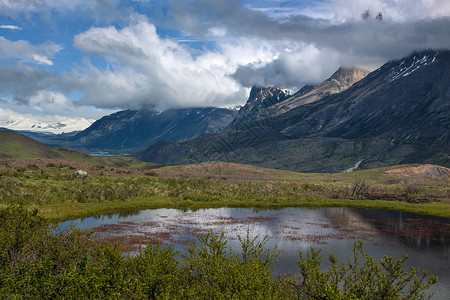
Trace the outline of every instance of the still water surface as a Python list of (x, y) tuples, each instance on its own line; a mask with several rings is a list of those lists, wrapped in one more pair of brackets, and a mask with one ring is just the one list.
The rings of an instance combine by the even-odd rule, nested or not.
[[(248, 230), (252, 236), (269, 237), (267, 247), (272, 249), (276, 246), (281, 252), (274, 272), (287, 273), (298, 273), (296, 262), (299, 258), (299, 250), (305, 252), (311, 247), (320, 248), (325, 261), (332, 252), (342, 263), (351, 254), (354, 242), (358, 240), (364, 241), (364, 249), (378, 261), (386, 254), (397, 259), (409, 253), (408, 265), (419, 266), (424, 269), (428, 269), (435, 275), (439, 275), (439, 283), (433, 287), (438, 290), (434, 299), (450, 299), (450, 219), (393, 211), (370, 209), (328, 208), (313, 209), (301, 208), (286, 208), (277, 210), (242, 208), (216, 208), (212, 209), (187, 210), (164, 209), (129, 211), (92, 217), (73, 221), (80, 228), (94, 230), (99, 237), (136, 247), (140, 243), (154, 243), (171, 244), (181, 251), (190, 242), (196, 241), (194, 233), (208, 233), (211, 229), (215, 233), (225, 233), (232, 247), (238, 245), (237, 235), (245, 236)], [(67, 226), (70, 222), (65, 222), (61, 226)]]

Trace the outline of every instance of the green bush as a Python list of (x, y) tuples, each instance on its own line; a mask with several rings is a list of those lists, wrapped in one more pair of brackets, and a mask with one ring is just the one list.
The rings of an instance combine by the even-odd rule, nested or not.
[(183, 258), (185, 264), (182, 268), (185, 296), (196, 299), (281, 299), (289, 297), (289, 290), (283, 289), (284, 280), (274, 280), (271, 275), (273, 264), (279, 253), (275, 250), (265, 250), (266, 238), (258, 242), (256, 237), (251, 239), (248, 233), (246, 238), (239, 237), (242, 252), (241, 256), (228, 246), (224, 235), (214, 235), (211, 231), (208, 234), (197, 236), (199, 243), (195, 244), (189, 248)]
[(362, 248), (361, 242), (355, 244), (353, 255), (345, 264), (338, 265), (336, 258), (330, 255), (330, 270), (320, 271), (321, 260), (320, 250), (311, 249), (304, 258), (300, 252), (299, 268), (300, 276), (296, 277), (285, 275), (274, 278), (272, 272), (279, 252), (275, 249), (266, 249), (267, 238), (250, 237), (250, 232), (244, 237), (239, 237), (240, 251), (235, 251), (228, 245), (224, 235), (215, 235), (211, 232), (205, 235), (198, 235), (196, 243), (187, 248), (183, 256), (173, 248), (149, 245), (141, 248), (134, 256), (126, 256), (120, 251), (118, 246), (96, 242), (90, 237), (90, 233), (73, 227), (63, 230), (39, 216), (37, 210), (29, 211), (18, 205), (0, 209), (0, 296), (5, 299), (203, 299), (424, 299), (428, 288), (437, 281), (437, 277), (429, 277), (427, 272), (422, 272), (417, 268), (411, 268), (410, 272), (404, 271), (402, 267), (406, 257), (396, 261), (386, 256), (378, 265)]
[(331, 268), (325, 271), (320, 270), (322, 259), (320, 255), (320, 250), (311, 249), (307, 254), (305, 258), (300, 251), (301, 260), (298, 263), (302, 279), (301, 284), (301, 296), (310, 299), (420, 299), (431, 298), (432, 294), (428, 296), (425, 291), (438, 281), (436, 276), (428, 277), (428, 271), (420, 272), (419, 268), (411, 267), (410, 272), (403, 270), (403, 264), (408, 259), (408, 255), (396, 261), (392, 257), (386, 256), (381, 260), (380, 264), (376, 264), (373, 258), (363, 251), (363, 243), (360, 241), (355, 243), (353, 250), (353, 256), (348, 258), (347, 263), (339, 265), (336, 258), (332, 255), (328, 256)]

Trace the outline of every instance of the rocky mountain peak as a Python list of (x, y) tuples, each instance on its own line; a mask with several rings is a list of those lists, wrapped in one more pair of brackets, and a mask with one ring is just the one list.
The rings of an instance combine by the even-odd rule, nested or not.
[(331, 77), (324, 82), (328, 82), (333, 81), (339, 84), (340, 88), (338, 86), (338, 89), (342, 90), (346, 89), (352, 85), (356, 82), (367, 76), (370, 72), (366, 70), (360, 68), (354, 67), (342, 67), (342, 66), (334, 73), (333, 73)]
[(227, 128), (231, 128), (243, 123), (247, 123), (261, 118), (266, 109), (283, 101), (291, 96), (290, 91), (288, 90), (277, 87), (263, 87), (253, 86), (250, 92), (249, 98), (244, 106), (240, 109), (233, 122), (232, 121)]
[(307, 93), (300, 93), (300, 91), (296, 93), (291, 97), (282, 102), (279, 103), (271, 108), (270, 115), (278, 115), (286, 112), (300, 106), (317, 101), (329, 95), (338, 93), (347, 89), (355, 83), (367, 76), (370, 72), (361, 68), (353, 67), (341, 67), (326, 80)]
[(266, 102), (268, 106), (275, 104), (285, 99), (290, 96), (290, 91), (276, 87), (263, 87), (253, 86), (250, 92), (249, 99), (248, 97), (247, 103), (257, 102)]

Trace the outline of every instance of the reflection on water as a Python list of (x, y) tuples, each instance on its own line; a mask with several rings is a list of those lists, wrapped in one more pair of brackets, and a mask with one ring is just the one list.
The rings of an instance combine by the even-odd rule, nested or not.
[(98, 215), (91, 217), (97, 220), (103, 220), (106, 218), (117, 218), (121, 219), (125, 218), (139, 215), (141, 212), (141, 210), (126, 210), (122, 211), (110, 213), (107, 213), (99, 215)]
[[(93, 229), (99, 237), (126, 245), (132, 249), (141, 243), (154, 243), (171, 244), (181, 251), (188, 243), (196, 241), (194, 234), (205, 233), (211, 230), (216, 233), (225, 233), (232, 246), (237, 246), (237, 235), (244, 236), (248, 229), (252, 236), (269, 236), (269, 241), (266, 246), (273, 249), (276, 245), (281, 252), (275, 271), (285, 273), (298, 273), (296, 262), (299, 257), (298, 251), (307, 251), (310, 247), (321, 248), (324, 261), (332, 252), (342, 263), (351, 252), (355, 241), (364, 240), (364, 249), (378, 261), (386, 254), (398, 258), (408, 253), (410, 257), (409, 264), (430, 270), (434, 274), (439, 276), (437, 299), (450, 299), (450, 219), (393, 211), (340, 208), (323, 208), (319, 209), (289, 208), (276, 210), (232, 208), (185, 210), (165, 209), (129, 211), (76, 220), (77, 226), (81, 228)], [(68, 222), (61, 225), (66, 227)]]

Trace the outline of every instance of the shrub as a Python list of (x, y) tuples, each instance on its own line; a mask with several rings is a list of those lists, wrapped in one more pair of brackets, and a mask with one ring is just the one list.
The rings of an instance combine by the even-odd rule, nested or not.
[(362, 248), (362, 242), (355, 243), (352, 257), (344, 264), (338, 265), (336, 257), (330, 255), (330, 270), (321, 271), (320, 250), (310, 249), (305, 258), (301, 252), (299, 262), (300, 278), (287, 275), (276, 278), (272, 276), (273, 266), (279, 253), (276, 249), (266, 249), (267, 238), (250, 237), (249, 231), (246, 237), (238, 237), (241, 249), (238, 253), (228, 245), (224, 235), (215, 235), (211, 232), (197, 236), (198, 243), (190, 246), (182, 256), (170, 246), (165, 248), (149, 245), (141, 248), (135, 256), (127, 257), (119, 251), (119, 246), (93, 242), (89, 233), (71, 227), (61, 230), (38, 215), (37, 210), (29, 211), (19, 206), (0, 209), (0, 296), (5, 299), (63, 299), (67, 298), (94, 299), (171, 299), (176, 298), (199, 299), (422, 299), (427, 297), (426, 290), (437, 281), (437, 277), (428, 277), (428, 273), (412, 267), (409, 273), (402, 269), (406, 257), (396, 261), (386, 255), (378, 265)]
[(215, 299), (284, 299), (289, 297), (289, 290), (283, 288), (284, 280), (277, 281), (271, 277), (272, 266), (279, 253), (275, 250), (268, 250), (264, 248), (267, 238), (257, 242), (257, 237), (250, 239), (248, 232), (245, 238), (239, 237), (242, 253), (241, 257), (227, 245), (224, 234), (218, 235), (210, 233), (197, 236), (199, 243), (191, 246), (183, 257), (184, 265), (181, 272), (184, 276), (184, 290), (188, 298)]
[(376, 264), (373, 258), (363, 251), (363, 243), (359, 241), (354, 244), (352, 257), (348, 259), (347, 264), (338, 265), (336, 257), (330, 254), (329, 259), (331, 269), (324, 271), (319, 270), (323, 258), (319, 256), (320, 251), (313, 248), (307, 253), (306, 257), (300, 252), (300, 259), (298, 263), (301, 275), (301, 293), (302, 297), (314, 299), (418, 299), (431, 298), (432, 294), (427, 296), (426, 291), (432, 285), (437, 282), (437, 277), (428, 277), (428, 271), (421, 272), (419, 268), (412, 267), (409, 273), (403, 269), (403, 264), (408, 259), (408, 255), (396, 261), (392, 257), (386, 256), (381, 260), (380, 264)]
[(27, 167), (28, 169), (33, 170), (39, 170), (39, 166), (33, 163), (32, 164), (28, 164)]

